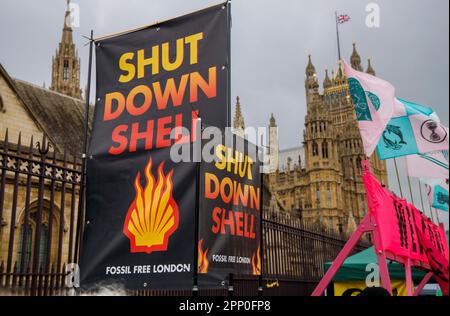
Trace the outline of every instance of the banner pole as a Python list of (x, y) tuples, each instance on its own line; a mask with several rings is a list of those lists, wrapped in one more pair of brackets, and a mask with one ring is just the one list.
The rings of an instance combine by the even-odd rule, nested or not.
[(75, 247), (74, 262), (78, 263), (82, 245), (81, 238), (83, 238), (82, 233), (84, 225), (85, 196), (86, 186), (86, 172), (87, 150), (87, 144), (89, 124), (90, 91), (91, 86), (92, 68), (93, 42), (94, 44), (93, 35), (93, 31), (92, 29), (90, 34), (89, 51), (89, 56), (88, 73), (87, 86), (85, 100), (84, 130), (81, 174), (79, 197), (78, 209), (76, 234), (75, 243)]
[[(425, 205), (423, 201), (423, 200), (422, 183), (418, 179), (420, 193), (422, 206), (424, 214), (426, 214), (425, 211)], [(430, 217), (434, 223), (433, 213), (433, 209), (431, 203), (429, 204), (430, 208)], [(438, 220), (439, 222), (439, 219)]]
[(414, 199), (412, 189), (410, 177), (407, 175), (408, 184), (411, 198), (411, 203), (414, 204)]
[(340, 41), (339, 30), (338, 17), (337, 12), (336, 10), (335, 13), (335, 20), (336, 26), (337, 40), (338, 56), (338, 61), (342, 60), (341, 59)]
[(424, 202), (423, 201), (423, 197), (422, 186), (420, 180), (418, 180), (419, 190), (420, 195), (420, 199), (421, 205), (423, 212), (425, 212)]
[(229, 277), (227, 278), (229, 278), (228, 291), (228, 295), (229, 297), (233, 297), (234, 295), (234, 277), (233, 273), (229, 273)]
[[(260, 251), (260, 274), (258, 280), (258, 296), (262, 297), (263, 295), (263, 283), (264, 249), (264, 243), (263, 238), (264, 238), (263, 227), (263, 223), (264, 201), (263, 195), (264, 191), (264, 169), (263, 167), (261, 171), (260, 169), (261, 180), (260, 181), (261, 185), (260, 200), (260, 243), (259, 247)], [(263, 165), (264, 163), (264, 149), (262, 143), (263, 145), (263, 135), (261, 135), (261, 160)], [(261, 164), (260, 167), (261, 169)]]
[(433, 203), (429, 202), (430, 212), (431, 219), (434, 223), (436, 222), (433, 215), (433, 209), (432, 204)]
[(228, 95), (227, 98), (228, 98), (227, 119), (227, 126), (231, 128), (231, 30), (232, 26), (231, 7), (231, 0), (228, 0), (227, 3), (228, 25), (229, 23), (228, 32), (228, 70), (227, 68), (228, 74), (228, 92), (227, 90)]
[(440, 223), (439, 214), (437, 210), (438, 209), (433, 208), (435, 214), (436, 220), (435, 224), (436, 223), (438, 226)]
[(398, 167), (396, 158), (393, 158), (394, 162), (394, 163), (396, 174), (397, 179), (399, 187), (400, 193), (401, 198), (405, 197), (403, 195), (402, 186), (401, 188), (401, 183), (399, 175)]
[(405, 264), (406, 283), (407, 289), (407, 295), (409, 296), (413, 296), (413, 287), (412, 283), (411, 266), (411, 262), (410, 258), (407, 258)]
[[(198, 296), (198, 290), (199, 292), (198, 283), (198, 257), (199, 253), (198, 249), (199, 241), (199, 224), (200, 202), (200, 197), (199, 199), (200, 191), (200, 183), (201, 177), (200, 173), (201, 171), (202, 149), (202, 133), (203, 135), (202, 126), (202, 121), (199, 113), (198, 115), (197, 124), (199, 127), (197, 135), (199, 135), (197, 142), (200, 142), (199, 151), (198, 161), (196, 163), (196, 180), (195, 197), (195, 201), (194, 232), (194, 242), (193, 275), (193, 289), (192, 287), (193, 296)], [(196, 155), (194, 153), (193, 157), (195, 162)]]

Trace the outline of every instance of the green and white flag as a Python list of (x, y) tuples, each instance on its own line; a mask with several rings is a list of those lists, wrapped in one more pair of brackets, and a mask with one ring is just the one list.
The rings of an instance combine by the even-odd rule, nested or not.
[(387, 125), (377, 146), (377, 151), (379, 158), (383, 160), (397, 157), (441, 151), (449, 149), (448, 128), (441, 124), (438, 117), (431, 108), (413, 103), (405, 100), (396, 99), (394, 110), (394, 115)]

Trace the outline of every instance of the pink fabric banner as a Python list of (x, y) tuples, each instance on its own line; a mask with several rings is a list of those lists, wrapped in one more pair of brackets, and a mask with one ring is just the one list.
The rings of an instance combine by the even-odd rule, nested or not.
[(380, 244), (378, 250), (391, 252), (394, 255), (426, 262), (426, 258), (421, 249), (418, 239), (415, 222), (417, 216), (421, 216), (420, 212), (416, 212), (415, 208), (406, 201), (396, 197), (393, 193), (386, 191), (371, 173), (367, 173), (363, 177), (367, 198), (369, 208), (371, 213), (375, 218), (380, 237)]
[(449, 247), (443, 227), (438, 226), (425, 216), (413, 205), (395, 195), (381, 186), (377, 179), (369, 172), (365, 171), (363, 177), (370, 213), (375, 219), (380, 239), (380, 243), (377, 247), (376, 251), (388, 252), (396, 257), (391, 259), (410, 258), (414, 264), (420, 262), (424, 264), (429, 265), (435, 277), (438, 281), (444, 294), (448, 295), (449, 269)]
[(416, 224), (419, 241), (422, 246), (427, 259), (427, 261), (435, 277), (439, 284), (444, 295), (449, 296), (449, 250), (445, 232), (443, 227), (439, 227), (423, 216), (416, 220)]

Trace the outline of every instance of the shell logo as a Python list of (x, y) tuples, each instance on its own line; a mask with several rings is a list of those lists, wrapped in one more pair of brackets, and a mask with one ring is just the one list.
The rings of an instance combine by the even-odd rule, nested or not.
[(258, 246), (257, 252), (253, 254), (252, 259), (252, 274), (255, 275), (261, 275), (261, 262), (260, 251), (260, 247)]
[(146, 179), (146, 184), (143, 188), (140, 181), (140, 171), (137, 175), (134, 182), (135, 191), (136, 195), (128, 210), (123, 229), (123, 233), (130, 239), (130, 251), (133, 253), (144, 252), (149, 254), (153, 252), (162, 251), (167, 251), (169, 238), (178, 229), (179, 219), (179, 209), (177, 204), (173, 197), (173, 185), (172, 181), (173, 169), (166, 176), (163, 171), (164, 161), (160, 164), (157, 171), (158, 175), (156, 181), (151, 171), (152, 167), (152, 159), (150, 158), (145, 168), (144, 172)]

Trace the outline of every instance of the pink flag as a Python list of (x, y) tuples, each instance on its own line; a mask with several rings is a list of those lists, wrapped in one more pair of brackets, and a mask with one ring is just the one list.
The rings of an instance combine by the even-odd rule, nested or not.
[(349, 87), (353, 102), (365, 151), (367, 156), (371, 156), (377, 145), (383, 132), (394, 114), (395, 98), (395, 88), (388, 82), (368, 74), (354, 70), (344, 60), (344, 67), (346, 75), (348, 79)]
[(406, 163), (408, 175), (411, 177), (424, 178), (443, 179), (448, 178), (449, 174), (449, 168), (448, 151), (437, 151), (424, 154), (419, 154), (406, 156)]

